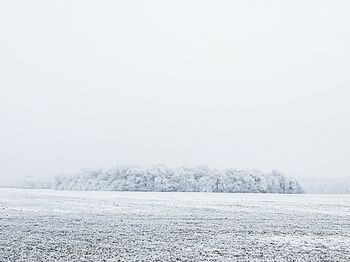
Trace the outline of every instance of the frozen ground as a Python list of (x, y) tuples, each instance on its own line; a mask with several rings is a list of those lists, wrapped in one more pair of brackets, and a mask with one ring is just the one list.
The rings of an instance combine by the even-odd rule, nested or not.
[(350, 195), (290, 195), (256, 194), (194, 193), (124, 192), (90, 192), (39, 190), (0, 189), (0, 261), (350, 261)]

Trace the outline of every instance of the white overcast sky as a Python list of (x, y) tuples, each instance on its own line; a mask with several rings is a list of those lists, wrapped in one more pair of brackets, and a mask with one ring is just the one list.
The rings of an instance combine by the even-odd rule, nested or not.
[(116, 164), (187, 166), (206, 165), (217, 168), (234, 167), (238, 168), (277, 169), (299, 178), (332, 177), (350, 177), (350, 1), (280, 1), (185, 0), (169, 1), (0, 1), (0, 178), (7, 179), (28, 176), (47, 176), (74, 172), (82, 168), (111, 167)]

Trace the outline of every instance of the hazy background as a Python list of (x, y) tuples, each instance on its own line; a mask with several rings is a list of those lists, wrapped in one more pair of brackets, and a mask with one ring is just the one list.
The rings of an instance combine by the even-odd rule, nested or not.
[(51, 176), (61, 173), (72, 173), (82, 168), (111, 167), (116, 164), (126, 164), (182, 166), (206, 165), (213, 167), (257, 168), (263, 170), (275, 168), (301, 179), (314, 181), (319, 177), (348, 179), (350, 175), (350, 26), (350, 1), (233, 1), (229, 0), (195, 1), (0, 1), (0, 175), (2, 183), (25, 176)]

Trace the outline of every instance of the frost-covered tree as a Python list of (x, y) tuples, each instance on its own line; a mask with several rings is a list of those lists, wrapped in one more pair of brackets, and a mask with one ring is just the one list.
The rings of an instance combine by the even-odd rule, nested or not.
[(32, 188), (52, 188), (60, 190), (97, 190), (120, 191), (132, 191), (187, 192), (219, 192), (242, 193), (246, 192), (257, 193), (300, 193), (304, 191), (296, 180), (287, 177), (275, 170), (269, 173), (263, 173), (257, 170), (245, 170), (231, 169), (219, 170), (211, 169), (205, 166), (200, 166), (192, 168), (168, 168), (162, 165), (145, 168), (137, 166), (117, 166), (111, 169), (107, 170), (98, 169), (94, 170), (83, 170), (79, 173), (75, 175), (69, 176), (64, 175), (56, 176), (51, 183), (42, 183), (35, 181), (23, 182), (21, 187)]

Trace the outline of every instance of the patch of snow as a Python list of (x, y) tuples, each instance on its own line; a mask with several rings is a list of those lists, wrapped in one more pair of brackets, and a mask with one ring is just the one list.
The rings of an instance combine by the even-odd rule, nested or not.
[(266, 194), (247, 194), (172, 192), (108, 192), (40, 190), (20, 189), (0, 189), (0, 261), (167, 261), (350, 261), (350, 195)]

